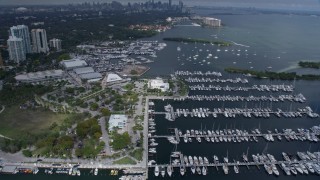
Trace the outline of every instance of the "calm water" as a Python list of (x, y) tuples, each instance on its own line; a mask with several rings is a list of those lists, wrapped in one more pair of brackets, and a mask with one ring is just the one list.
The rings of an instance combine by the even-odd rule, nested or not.
[[(176, 70), (207, 70), (223, 72), (224, 67), (237, 67), (263, 70), (270, 69), (274, 71), (297, 71), (301, 73), (318, 73), (317, 71), (296, 69), (295, 64), (301, 60), (320, 60), (320, 50), (318, 44), (320, 40), (320, 18), (308, 16), (284, 15), (228, 15), (218, 16), (226, 26), (217, 29), (183, 26), (177, 27), (147, 40), (160, 40), (164, 37), (190, 37), (228, 40), (244, 45), (219, 48), (215, 46), (199, 44), (186, 44), (174, 42), (167, 42), (167, 47), (159, 53), (155, 63), (150, 64), (151, 70), (145, 75), (152, 76), (168, 75)], [(178, 127), (182, 130), (191, 129), (213, 129), (231, 127), (249, 130), (260, 126), (262, 130), (273, 129), (309, 127), (319, 124), (319, 119), (301, 118), (290, 119), (280, 118), (258, 119), (254, 118), (248, 119), (240, 117), (229, 119), (220, 117), (216, 119), (210, 118), (201, 119), (179, 118), (174, 122), (169, 122), (160, 115), (156, 115), (157, 134), (168, 134), (168, 128)], [(196, 143), (188, 144), (180, 143), (176, 148), (187, 155), (207, 156), (211, 162), (214, 154), (218, 155), (220, 159), (228, 153), (230, 161), (241, 159), (241, 154), (249, 149), (249, 154), (260, 153), (265, 150), (280, 160), (282, 151), (293, 153), (306, 150), (315, 151), (320, 149), (319, 143), (299, 142), (279, 142), (267, 143), (260, 138), (258, 143), (253, 142), (235, 143)], [(188, 169), (185, 177), (180, 177), (177, 168), (173, 179), (236, 179), (252, 179), (258, 177), (262, 179), (318, 179), (319, 176), (311, 175), (285, 176), (280, 169), (280, 177), (268, 176), (264, 171), (252, 166), (249, 170), (244, 167), (240, 167), (240, 174), (235, 175), (230, 168), (230, 175), (224, 175), (222, 170), (210, 168), (208, 176), (199, 176), (191, 175)], [(319, 112), (318, 108), (320, 96), (319, 89), (320, 82), (297, 81), (294, 94), (303, 93), (309, 102), (304, 104), (292, 103), (272, 103), (273, 108), (279, 107), (286, 110), (308, 105)], [(226, 107), (268, 107), (272, 104), (266, 102), (260, 103), (227, 102), (223, 103), (214, 101), (208, 102), (202, 102), (188, 101), (184, 102), (156, 101), (156, 111), (163, 111), (163, 106), (170, 102), (176, 108), (190, 108), (203, 107), (213, 108)], [(111, 179), (115, 177), (106, 176), (109, 172), (103, 172), (101, 176), (90, 176), (85, 171), (81, 177), (74, 177), (54, 175), (48, 176), (39, 174), (27, 176), (19, 175), (1, 175), (1, 179), (58, 179)], [(170, 153), (175, 147), (164, 140), (156, 140), (160, 144), (157, 148), (158, 154), (150, 159), (154, 159), (159, 163), (168, 163)], [(250, 84), (292, 84), (292, 82), (274, 81), (265, 80), (259, 81), (249, 78)], [(196, 92), (192, 91), (191, 94), (230, 94), (225, 92)], [(260, 95), (263, 93), (249, 92), (239, 92), (231, 94), (247, 95)], [(223, 78), (229, 78), (238, 76), (224, 73)], [(153, 168), (150, 173), (150, 179), (165, 179), (153, 177)], [(187, 59), (197, 54), (199, 56), (197, 60)], [(206, 58), (209, 53), (219, 58)], [(177, 46), (181, 47), (181, 51), (177, 51)]]

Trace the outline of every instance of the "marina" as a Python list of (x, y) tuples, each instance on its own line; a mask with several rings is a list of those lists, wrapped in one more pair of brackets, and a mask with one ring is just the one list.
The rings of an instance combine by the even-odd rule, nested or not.
[(260, 169), (260, 166), (263, 166), (266, 172), (270, 175), (275, 174), (273, 175), (279, 176), (279, 172), (277, 166), (284, 171), (285, 174), (288, 175), (296, 175), (297, 171), (301, 174), (315, 174), (320, 175), (320, 159), (320, 152), (298, 152), (296, 156), (289, 157), (285, 152), (281, 152), (284, 160), (276, 160), (274, 156), (270, 154), (252, 154), (252, 161), (245, 160), (243, 161), (237, 161), (229, 162), (228, 156), (223, 158), (223, 162), (219, 162), (219, 159), (216, 155), (212, 156), (213, 161), (210, 162), (207, 157), (195, 156), (190, 156), (184, 155), (180, 152), (173, 152), (173, 154), (180, 154), (179, 158), (175, 159), (172, 164), (159, 164), (149, 165), (149, 168), (154, 168), (154, 172), (157, 177), (159, 167), (165, 168), (169, 166), (173, 168), (180, 168), (180, 174), (183, 176), (188, 168), (194, 175), (197, 170), (197, 174), (202, 175), (206, 175), (207, 173), (208, 167), (213, 167), (217, 169), (221, 166), (225, 174), (229, 174), (229, 167), (234, 167), (234, 171), (237, 175), (239, 172), (239, 166), (246, 166), (249, 170), (250, 166), (255, 166)]

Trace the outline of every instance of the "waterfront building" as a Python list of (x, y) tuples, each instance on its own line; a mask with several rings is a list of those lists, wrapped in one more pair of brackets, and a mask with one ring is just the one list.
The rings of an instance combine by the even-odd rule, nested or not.
[(124, 80), (118, 75), (113, 73), (109, 73), (107, 76), (107, 78), (106, 82), (109, 83)]
[(47, 37), (45, 29), (32, 29), (31, 32), (32, 40), (32, 44), (33, 52), (36, 53), (42, 53), (40, 52), (47, 53), (49, 50), (47, 41)]
[(26, 53), (32, 53), (31, 43), (29, 31), (28, 26), (24, 25), (20, 25), (16, 26), (12, 26), (10, 29), (10, 36), (14, 36), (18, 38), (21, 38), (23, 42), (23, 46), (25, 54)]
[(109, 126), (108, 128), (109, 132), (113, 130), (115, 128), (119, 129), (120, 130), (124, 130), (125, 126), (126, 128), (127, 121), (128, 119), (126, 115), (120, 114), (114, 114), (110, 116), (109, 121)]
[(216, 27), (220, 27), (221, 25), (221, 20), (219, 19), (214, 18), (210, 17), (204, 17), (203, 19), (203, 23), (210, 26)]
[(91, 73), (95, 72), (93, 68), (91, 67), (83, 67), (74, 69), (73, 70), (77, 75)]
[(166, 83), (162, 80), (164, 79), (158, 78), (150, 80), (149, 80), (148, 84), (148, 88), (151, 89), (159, 89), (163, 92), (168, 91), (169, 89), (169, 83)]
[(72, 60), (67, 60), (61, 61), (60, 65), (61, 64), (64, 68), (64, 69), (68, 70), (77, 69), (75, 68), (85, 67), (89, 65), (83, 60), (75, 59), (70, 59)]
[(24, 74), (20, 74), (15, 77), (15, 79), (19, 82), (30, 83), (34, 83), (46, 81), (49, 81), (61, 79), (64, 77), (64, 73), (62, 70), (58, 69), (59, 70), (53, 70), (41, 71), (28, 73)]
[(80, 74), (79, 77), (83, 80), (85, 80), (90, 83), (91, 82), (96, 82), (101, 80), (102, 78), (102, 77), (101, 73), (97, 72), (92, 72), (90, 73)]
[(9, 60), (14, 61), (17, 63), (19, 63), (26, 60), (26, 54), (24, 50), (24, 47), (22, 38), (18, 38), (13, 36), (9, 36), (9, 39), (7, 41), (9, 56)]
[(1, 52), (0, 53), (0, 68), (2, 68), (4, 66)]
[(62, 47), (61, 49), (61, 42), (63, 42), (59, 39), (53, 38), (55, 39), (51, 39), (49, 42), (49, 44), (51, 48), (56, 50), (57, 51), (61, 51)]

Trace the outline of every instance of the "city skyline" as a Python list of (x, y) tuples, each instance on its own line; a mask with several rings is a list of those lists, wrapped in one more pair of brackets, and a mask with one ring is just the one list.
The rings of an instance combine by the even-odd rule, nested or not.
[[(277, 9), (303, 10), (319, 11), (320, 7), (320, 0), (306, 0), (302, 1), (298, 0), (268, 0), (270, 1), (262, 0), (243, 0), (240, 2), (237, 0), (199, 0), (195, 1), (191, 0), (182, 0), (183, 3), (188, 6), (201, 6), (212, 7), (216, 6), (219, 7), (223, 6), (228, 7), (252, 7), (256, 8)], [(94, 0), (90, 1), (86, 0), (58, 0), (54, 1), (42, 0), (12, 0), (9, 2), (5, 0), (0, 0), (0, 5), (29, 5), (42, 4), (47, 5), (68, 4), (73, 3), (94, 2), (98, 2), (102, 3), (111, 2), (110, 0)], [(143, 3), (148, 1), (146, 0), (119, 0), (117, 1), (127, 5), (128, 2), (133, 3), (138, 2)], [(179, 0), (172, 0), (172, 4), (178, 4)], [(158, 0), (154, 2), (159, 1), (169, 3), (169, 0)]]

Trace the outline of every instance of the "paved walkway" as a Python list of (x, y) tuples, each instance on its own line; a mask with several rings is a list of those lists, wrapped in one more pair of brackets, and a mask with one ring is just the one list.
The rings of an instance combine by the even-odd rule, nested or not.
[(5, 106), (3, 104), (2, 107), (0, 111), (0, 115), (5, 109)]
[(106, 129), (106, 122), (105, 117), (101, 117), (99, 120), (99, 123), (101, 127), (102, 135), (102, 139), (105, 143), (105, 147), (104, 149), (106, 154), (109, 155), (111, 154), (111, 149), (109, 143), (109, 137), (108, 133)]

